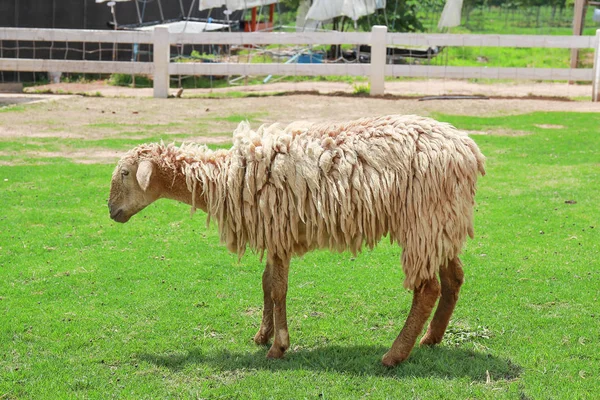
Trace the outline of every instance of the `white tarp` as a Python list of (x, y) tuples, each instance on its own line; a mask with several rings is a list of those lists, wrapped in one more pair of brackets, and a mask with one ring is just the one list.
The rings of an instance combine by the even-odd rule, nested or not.
[(259, 7), (272, 4), (280, 2), (278, 0), (200, 0), (199, 5), (199, 10), (204, 10), (214, 8), (219, 8), (225, 6), (227, 10), (232, 11), (248, 9), (255, 7)]
[(599, 23), (600, 23), (600, 10), (599, 8), (595, 8), (597, 9), (594, 9), (593, 17), (593, 21)]
[(305, 18), (311, 6), (311, 0), (300, 0), (299, 6), (297, 10), (296, 23), (296, 32), (312, 32), (316, 30), (321, 22), (322, 21), (309, 20)]
[(463, 0), (447, 0), (438, 23), (438, 29), (441, 30), (445, 27), (452, 27), (459, 26), (461, 22), (461, 13), (463, 2)]
[(155, 25), (147, 26), (136, 28), (136, 30), (154, 30), (155, 27), (167, 27), (170, 33), (198, 33), (215, 31), (224, 30), (228, 29), (228, 25), (221, 24), (215, 23), (208, 23), (197, 21), (176, 21), (178, 22), (173, 22)]
[(386, 0), (315, 0), (313, 3), (306, 16), (306, 20), (326, 21), (339, 16), (343, 16), (351, 19), (356, 20), (363, 16), (373, 14), (378, 8), (385, 8)]

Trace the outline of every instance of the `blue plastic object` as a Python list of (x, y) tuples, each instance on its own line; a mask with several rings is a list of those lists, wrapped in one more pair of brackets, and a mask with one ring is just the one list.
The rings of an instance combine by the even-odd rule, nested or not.
[(317, 63), (322, 63), (323, 61), (323, 55), (321, 54), (310, 53), (308, 54), (301, 54), (298, 58), (297, 62), (302, 64)]

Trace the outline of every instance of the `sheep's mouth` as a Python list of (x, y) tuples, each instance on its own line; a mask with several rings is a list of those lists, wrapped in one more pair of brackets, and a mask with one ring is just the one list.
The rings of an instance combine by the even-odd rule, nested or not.
[(119, 209), (110, 213), (110, 218), (117, 222), (123, 223), (127, 222), (130, 218), (130, 216), (126, 215), (123, 211), (123, 209)]

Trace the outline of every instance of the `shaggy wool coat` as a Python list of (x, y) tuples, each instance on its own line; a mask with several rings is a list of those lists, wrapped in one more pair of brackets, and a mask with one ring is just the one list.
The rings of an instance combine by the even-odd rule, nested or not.
[(254, 132), (247, 123), (241, 123), (234, 133), (234, 144), (230, 150), (211, 151), (204, 146), (145, 145), (132, 150), (126, 158), (147, 159), (162, 167), (184, 174), (193, 199), (201, 199), (209, 218), (217, 221), (222, 242), (241, 257), (248, 247), (262, 256), (265, 251), (285, 257), (319, 248), (357, 253), (365, 246), (372, 248), (386, 235), (403, 248), (402, 265), (406, 276), (404, 287), (413, 289), (435, 276), (441, 266), (458, 256), (468, 235), (473, 237), (473, 208), (478, 174), (484, 174), (485, 159), (472, 139), (449, 124), (422, 117), (396, 116), (365, 118), (345, 123), (326, 124), (294, 123), (286, 127), (278, 125), (263, 126)]

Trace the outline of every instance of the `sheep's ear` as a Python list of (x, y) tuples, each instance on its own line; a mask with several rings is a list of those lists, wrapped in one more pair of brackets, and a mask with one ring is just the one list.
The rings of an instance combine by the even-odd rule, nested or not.
[(153, 166), (152, 162), (148, 161), (142, 161), (139, 165), (137, 170), (136, 177), (139, 184), (143, 191), (147, 191), (149, 186), (153, 171)]

